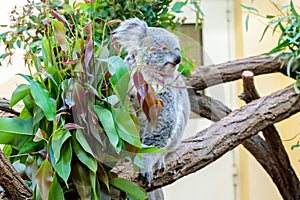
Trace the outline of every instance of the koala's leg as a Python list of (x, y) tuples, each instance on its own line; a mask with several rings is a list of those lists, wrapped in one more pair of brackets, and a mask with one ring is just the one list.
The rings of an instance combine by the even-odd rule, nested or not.
[(166, 154), (161, 154), (160, 158), (158, 159), (154, 166), (155, 174), (161, 173), (165, 171), (166, 168), (165, 159)]
[(142, 160), (145, 166), (145, 168), (140, 168), (140, 177), (144, 183), (148, 184), (152, 181), (153, 177), (153, 167), (154, 167), (161, 157), (161, 153), (151, 153), (147, 154), (143, 154), (142, 156)]
[(164, 200), (164, 194), (162, 189), (160, 188), (158, 189), (157, 189), (148, 193), (149, 199), (150, 200)]

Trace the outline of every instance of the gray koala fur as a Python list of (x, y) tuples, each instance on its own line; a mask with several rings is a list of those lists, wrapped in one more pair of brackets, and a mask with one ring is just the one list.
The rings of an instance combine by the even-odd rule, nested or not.
[[(181, 142), (185, 127), (190, 114), (190, 108), (189, 97), (182, 78), (177, 71), (177, 66), (181, 61), (180, 48), (178, 39), (173, 33), (161, 28), (148, 27), (145, 22), (136, 18), (128, 20), (121, 24), (118, 28), (114, 30), (113, 35), (117, 40), (125, 49), (128, 53), (125, 62), (131, 69), (138, 68), (142, 73), (146, 81), (153, 86), (157, 93), (159, 99), (163, 100), (163, 107), (161, 112), (158, 117), (158, 124), (155, 129), (149, 124), (145, 116), (142, 112), (138, 113), (138, 117), (141, 128), (140, 127), (141, 142), (146, 145), (153, 146), (171, 151), (175, 150)], [(160, 171), (165, 169), (165, 160), (166, 153), (150, 153), (142, 155), (142, 159), (146, 167), (140, 169), (140, 176), (147, 184), (151, 182), (153, 178), (153, 172)], [(164, 83), (164, 87), (160, 86), (157, 81), (158, 76)], [(153, 73), (152, 69), (165, 73)]]

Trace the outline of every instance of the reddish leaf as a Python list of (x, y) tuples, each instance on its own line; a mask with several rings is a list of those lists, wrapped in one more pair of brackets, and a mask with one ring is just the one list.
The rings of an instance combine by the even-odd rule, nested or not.
[(47, 138), (47, 133), (41, 129), (37, 129), (39, 130), (37, 131), (34, 138), (33, 139), (34, 142), (38, 142), (42, 140), (46, 140)]
[(156, 70), (152, 67), (148, 66), (147, 65), (147, 69), (150, 69), (148, 70), (155, 74), (164, 75), (172, 75), (176, 72), (175, 71), (167, 72)]
[(141, 72), (137, 71), (136, 71), (133, 76), (133, 78), (134, 84), (136, 88), (139, 88), (144, 86), (145, 82), (144, 78)]
[(156, 128), (158, 123), (158, 117), (163, 107), (162, 102), (161, 100), (158, 100), (156, 104), (152, 105), (149, 110), (149, 114), (150, 122), (151, 125)]
[(62, 16), (55, 11), (53, 10), (51, 10), (51, 14), (57, 19), (64, 24), (69, 27), (73, 27), (72, 26), (64, 17), (65, 16)]
[(111, 25), (116, 23), (120, 23), (124, 21), (117, 19), (116, 20), (112, 20), (108, 22), (107, 21), (107, 25)]
[(87, 167), (82, 164), (77, 160), (76, 160), (72, 162), (72, 169), (71, 174), (73, 182), (81, 199), (91, 199), (92, 191), (92, 184), (90, 178), (90, 173), (91, 173)]
[(61, 22), (56, 20), (52, 20), (52, 23), (54, 27), (55, 33), (56, 38), (60, 45), (63, 51), (67, 50), (67, 45), (66, 34), (66, 30), (64, 26)]
[(64, 125), (64, 127), (67, 131), (68, 130), (83, 129), (83, 127), (78, 125), (79, 124), (72, 123), (68, 123)]
[(137, 94), (138, 99), (142, 106), (142, 109), (147, 118), (148, 122), (154, 127), (158, 126), (157, 125), (158, 120), (158, 116), (160, 113), (162, 109), (163, 103), (161, 100), (158, 100), (155, 92), (152, 86), (148, 84), (145, 84), (146, 87), (147, 85), (147, 92), (144, 98), (142, 98), (138, 92), (138, 96)]
[(104, 168), (101, 164), (102, 163), (99, 163), (97, 171), (97, 177), (104, 183), (108, 190), (110, 190), (109, 183), (109, 178), (107, 174), (107, 173)]
[(52, 166), (50, 162), (49, 163), (48, 159), (47, 159), (43, 161), (35, 176), (37, 184), (38, 185), (40, 190), (40, 194), (43, 200), (48, 200), (48, 196), (50, 188), (53, 178), (52, 176), (53, 174)]
[(68, 65), (73, 65), (77, 63), (80, 59), (81, 58), (79, 58), (69, 61), (64, 61), (60, 62), (61, 64)]
[(119, 47), (117, 42), (114, 38), (113, 40), (114, 48), (116, 52), (117, 56), (119, 53)]
[(141, 72), (138, 71), (137, 70), (133, 76), (133, 78), (134, 84), (140, 97), (139, 101), (141, 105), (142, 105), (145, 98), (149, 89), (149, 87), (147, 83), (145, 81), (143, 76)]
[(86, 49), (85, 52), (84, 61), (86, 72), (88, 72), (88, 70), (89, 64), (92, 58), (94, 52), (93, 51), (93, 46), (92, 29), (92, 25), (91, 21), (90, 21), (85, 28), (85, 30), (87, 34), (88, 37), (87, 38), (85, 42), (87, 43)]

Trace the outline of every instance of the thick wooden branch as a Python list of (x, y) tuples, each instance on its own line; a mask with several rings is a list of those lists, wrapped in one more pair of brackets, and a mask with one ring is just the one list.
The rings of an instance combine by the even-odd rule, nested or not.
[(17, 172), (11, 164), (7, 159), (3, 153), (1, 149), (0, 150), (0, 184), (3, 188), (5, 190), (6, 194), (9, 198), (10, 199), (15, 200), (19, 200), (28, 199), (33, 196), (32, 195), (32, 191), (31, 190), (26, 183)]
[(197, 93), (193, 90), (191, 89), (188, 91), (189, 93), (191, 107), (191, 111), (200, 116), (206, 118), (215, 122), (218, 121), (229, 114), (232, 110), (226, 106), (221, 102), (208, 96), (202, 95), (204, 94)]
[(192, 72), (191, 77), (185, 80), (187, 85), (191, 86), (196, 90), (202, 90), (208, 87), (219, 84), (236, 80), (241, 79), (242, 73), (247, 70), (252, 71), (256, 75), (279, 72), (286, 75), (286, 64), (285, 66), (286, 61), (283, 59), (278, 59), (275, 54), (268, 56), (256, 56), (238, 60), (231, 61), (224, 63), (215, 65), (205, 66), (199, 66)]
[(3, 117), (15, 117), (19, 116), (19, 112), (18, 112), (14, 110), (9, 107), (10, 103), (10, 101), (4, 98), (0, 98), (0, 116)]
[[(274, 177), (271, 176), (273, 181), (276, 185), (284, 199), (288, 199), (292, 200), (296, 197), (300, 198), (300, 185), (299, 180), (294, 170), (291, 165), (287, 154), (279, 134), (274, 125), (270, 125), (263, 129), (262, 132), (269, 150), (271, 157), (268, 158), (273, 161), (274, 165), (271, 167), (274, 169), (270, 169), (270, 167), (265, 168), (268, 174), (276, 173), (276, 176)], [(244, 93), (241, 98), (247, 103), (251, 102), (252, 100), (259, 99), (260, 97), (255, 87), (254, 82), (254, 75), (251, 71), (246, 71), (242, 74)]]
[[(293, 85), (289, 87), (254, 101), (234, 111), (210, 127), (196, 134), (196, 136), (183, 141), (177, 151), (168, 156), (166, 172), (162, 175), (156, 175), (153, 181), (146, 189), (150, 190), (170, 184), (186, 175), (193, 173), (209, 164), (237, 146), (250, 137), (256, 134), (268, 126), (289, 117), (300, 110), (300, 96), (294, 92)], [(130, 173), (122, 173), (122, 171), (117, 171), (121, 176), (132, 180), (138, 183), (138, 179)]]
[[(3, 153), (1, 149), (0, 150), (0, 185), (5, 191), (5, 195), (10, 198), (8, 199), (19, 200), (28, 199), (33, 196), (32, 195), (32, 191), (31, 190), (26, 183), (17, 172), (8, 160)], [(0, 99), (0, 116), (3, 117), (15, 117), (19, 116), (19, 112), (14, 110), (9, 107), (9, 100), (2, 98), (4, 99)]]

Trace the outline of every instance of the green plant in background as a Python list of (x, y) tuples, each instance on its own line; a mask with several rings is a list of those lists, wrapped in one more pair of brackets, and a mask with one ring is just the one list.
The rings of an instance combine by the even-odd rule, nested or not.
[[(268, 55), (278, 53), (277, 57), (279, 58), (283, 57), (286, 61), (287, 71), (287, 75), (295, 77), (296, 81), (294, 89), (295, 88), (296, 93), (300, 93), (300, 61), (299, 57), (300, 53), (300, 19), (299, 8), (295, 6), (293, 1), (291, 0), (289, 4), (284, 6), (280, 8), (274, 3), (270, 1), (271, 4), (278, 10), (279, 16), (273, 15), (268, 15), (264, 16), (260, 15), (258, 10), (254, 7), (242, 5), (243, 8), (247, 9), (250, 13), (255, 11), (255, 14), (260, 16), (268, 20), (268, 22), (261, 36), (261, 41), (264, 37), (266, 32), (271, 29), (273, 34), (278, 33), (280, 34), (278, 40), (277, 46), (267, 53)], [(299, 139), (296, 144), (291, 147), (292, 150), (299, 147)], [(249, 15), (247, 15), (246, 20), (246, 27), (248, 30)], [(292, 139), (296, 139), (298, 135)]]
[[(149, 24), (172, 28), (176, 28), (182, 19), (175, 19), (174, 13), (179, 12), (188, 2), (177, 2), (169, 9), (171, 1), (102, 1), (74, 3), (56, 1), (35, 3), (29, 1), (20, 13), (17, 9), (12, 11), (12, 22), (9, 31), (0, 34), (0, 39), (6, 46), (5, 52), (0, 59), (10, 58), (14, 53), (15, 48), (25, 49), (25, 61), (30, 71), (30, 75), (20, 74), (27, 82), (18, 86), (11, 98), (11, 107), (22, 101), (24, 105), (19, 117), (11, 119), (0, 118), (0, 142), (5, 145), (4, 152), (11, 162), (19, 163), (24, 169), (28, 183), (34, 191), (34, 199), (78, 199), (99, 199), (107, 196), (115, 189), (122, 190), (123, 198), (146, 199), (147, 195), (143, 189), (124, 179), (119, 178), (111, 170), (120, 159), (126, 159), (132, 162), (135, 168), (143, 166), (139, 154), (145, 152), (156, 152), (161, 150), (156, 148), (144, 146), (140, 143), (139, 130), (135, 113), (132, 108), (132, 104), (127, 96), (131, 74), (119, 54), (118, 45), (109, 37), (111, 31), (121, 19), (137, 16), (145, 19)], [(156, 95), (147, 95), (146, 101), (156, 101)], [(196, 9), (200, 9), (198, 4), (191, 0)]]
[[(277, 46), (275, 47), (269, 52), (267, 54), (279, 53), (279, 57), (283, 56), (288, 59), (287, 68), (287, 73), (289, 77), (293, 73), (300, 74), (299, 65), (300, 63), (298, 58), (300, 53), (299, 46), (300, 48), (300, 16), (292, 0), (291, 0), (289, 4), (284, 6), (280, 8), (274, 3), (270, 1), (270, 3), (274, 5), (274, 7), (278, 9), (279, 16), (271, 15), (262, 16), (256, 8), (248, 6), (242, 5), (243, 8), (247, 9), (247, 10), (267, 19), (268, 23), (265, 28), (261, 37), (261, 41), (264, 37), (266, 32), (270, 29), (272, 29), (272, 33), (280, 33)], [(248, 29), (249, 15), (247, 15), (246, 20), (246, 29)], [(297, 74), (296, 78), (298, 87), (300, 85), (299, 76)], [(296, 86), (295, 89), (300, 92)]]

